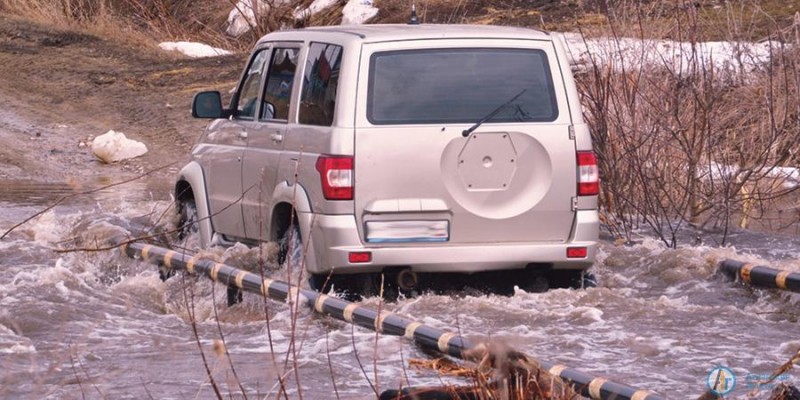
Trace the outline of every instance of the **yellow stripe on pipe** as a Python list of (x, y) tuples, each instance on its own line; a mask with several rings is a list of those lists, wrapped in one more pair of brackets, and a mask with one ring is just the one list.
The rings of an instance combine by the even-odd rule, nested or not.
[(645, 400), (652, 392), (645, 390), (638, 390), (632, 395), (630, 400)]
[(352, 323), (353, 321), (353, 313), (359, 306), (351, 303), (347, 305), (343, 311), (343, 315), (346, 321)]
[(782, 271), (777, 274), (775, 281), (777, 287), (781, 289), (785, 290), (787, 289), (786, 280), (791, 273), (791, 271)]
[(270, 279), (266, 278), (262, 281), (261, 290), (262, 296), (269, 297), (268, 291), (270, 286), (272, 285), (274, 281)]
[(608, 379), (602, 378), (595, 378), (590, 382), (589, 387), (589, 392), (590, 396), (594, 399), (601, 399), (601, 391), (602, 385), (606, 383)]
[(147, 260), (149, 257), (149, 252), (152, 247), (152, 245), (144, 245), (141, 251), (141, 256), (143, 260), (147, 261)]
[(561, 376), (562, 372), (568, 368), (566, 365), (565, 365), (558, 364), (551, 367), (548, 372), (552, 375), (559, 377)]
[(409, 339), (413, 339), (414, 337), (414, 333), (418, 327), (419, 328), (422, 324), (419, 322), (412, 322), (407, 325), (405, 332), (405, 337)]
[(195, 264), (198, 259), (198, 255), (197, 257), (196, 255), (191, 257), (188, 261), (186, 265), (186, 269), (190, 274), (194, 274), (195, 272)]
[(750, 264), (745, 264), (740, 270), (740, 276), (743, 282), (749, 284), (751, 284), (751, 272), (754, 267), (754, 265)]
[(164, 256), (164, 265), (169, 268), (172, 268), (172, 259), (176, 253), (175, 251), (170, 250), (169, 249)]
[(380, 332), (379, 333), (383, 331), (382, 327), (384, 319), (388, 316), (392, 315), (392, 313), (387, 311), (381, 311), (381, 312), (377, 317), (375, 321), (375, 328), (376, 332)]
[(235, 285), (240, 288), (243, 288), (243, 281), (244, 279), (249, 273), (245, 271), (241, 271), (236, 275), (235, 280)]
[(438, 347), (441, 352), (446, 353), (448, 352), (449, 346), (449, 340), (453, 337), (457, 335), (448, 332), (444, 332), (439, 338), (438, 343)]
[(220, 270), (224, 264), (220, 263), (215, 263), (210, 272), (210, 276), (212, 280), (217, 281), (218, 279), (218, 274)]
[(330, 296), (321, 293), (317, 295), (317, 298), (314, 307), (317, 312), (321, 314), (323, 313), (323, 307), (325, 300)]

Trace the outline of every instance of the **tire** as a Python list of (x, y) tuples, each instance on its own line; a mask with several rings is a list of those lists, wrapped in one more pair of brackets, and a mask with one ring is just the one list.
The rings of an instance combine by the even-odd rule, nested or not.
[[(187, 238), (191, 235), (196, 234), (199, 230), (199, 225), (197, 222), (197, 214), (195, 202), (192, 199), (179, 203), (178, 208), (178, 215), (177, 234), (179, 246), (183, 246)], [(162, 281), (165, 281), (174, 275), (175, 275), (175, 271), (165, 267), (159, 267), (159, 276)]]
[[(289, 258), (289, 252), (291, 251), (297, 253), (295, 246), (299, 245), (302, 250), (302, 240), (298, 226), (296, 224), (292, 224), (284, 230), (279, 236), (278, 241), (279, 248), (277, 258), (278, 265), (283, 265)], [(292, 260), (296, 262), (298, 260)], [(302, 252), (300, 252), (301, 256)]]
[(549, 278), (550, 278), (552, 288), (582, 289), (596, 287), (597, 283), (596, 277), (590, 272), (583, 270), (560, 270), (558, 271), (551, 271)]
[[(309, 286), (311, 289), (321, 293), (329, 293), (335, 283), (334, 282), (336, 278), (327, 274), (319, 274), (309, 273), (308, 280)], [(338, 288), (339, 283), (336, 283)]]
[(196, 234), (199, 230), (199, 226), (197, 214), (197, 208), (193, 199), (188, 200), (180, 203), (178, 211), (179, 215), (178, 222), (178, 239), (184, 241), (189, 235)]

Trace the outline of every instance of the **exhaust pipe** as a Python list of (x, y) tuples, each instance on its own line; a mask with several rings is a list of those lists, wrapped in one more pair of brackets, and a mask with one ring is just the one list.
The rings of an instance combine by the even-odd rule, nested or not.
[(399, 272), (397, 276), (397, 284), (400, 289), (404, 291), (410, 291), (416, 288), (418, 281), (418, 277), (416, 273), (412, 269), (408, 268)]

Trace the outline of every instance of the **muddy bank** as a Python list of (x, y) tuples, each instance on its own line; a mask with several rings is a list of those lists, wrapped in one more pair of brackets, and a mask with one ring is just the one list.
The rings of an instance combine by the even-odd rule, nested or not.
[[(191, 98), (196, 91), (210, 89), (226, 91), (235, 85), (245, 54), (207, 59), (189, 59), (160, 50), (40, 25), (6, 16), (0, 16), (0, 102), (4, 105), (0, 110), (0, 179), (18, 179), (68, 182), (94, 176), (131, 176), (186, 157), (191, 146), (203, 128), (205, 122), (192, 119), (189, 115)], [(150, 151), (145, 156), (119, 164), (105, 165), (95, 159), (89, 147), (90, 139), (112, 129), (124, 132), (128, 137), (145, 143)]]

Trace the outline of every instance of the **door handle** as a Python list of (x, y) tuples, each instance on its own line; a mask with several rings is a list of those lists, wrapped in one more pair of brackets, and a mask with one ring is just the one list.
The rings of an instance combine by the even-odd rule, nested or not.
[(247, 139), (248, 137), (248, 132), (246, 131), (242, 131), (239, 133), (239, 137), (243, 139)]
[(283, 135), (279, 133), (272, 133), (271, 135), (271, 139), (276, 142), (282, 142), (283, 138)]

